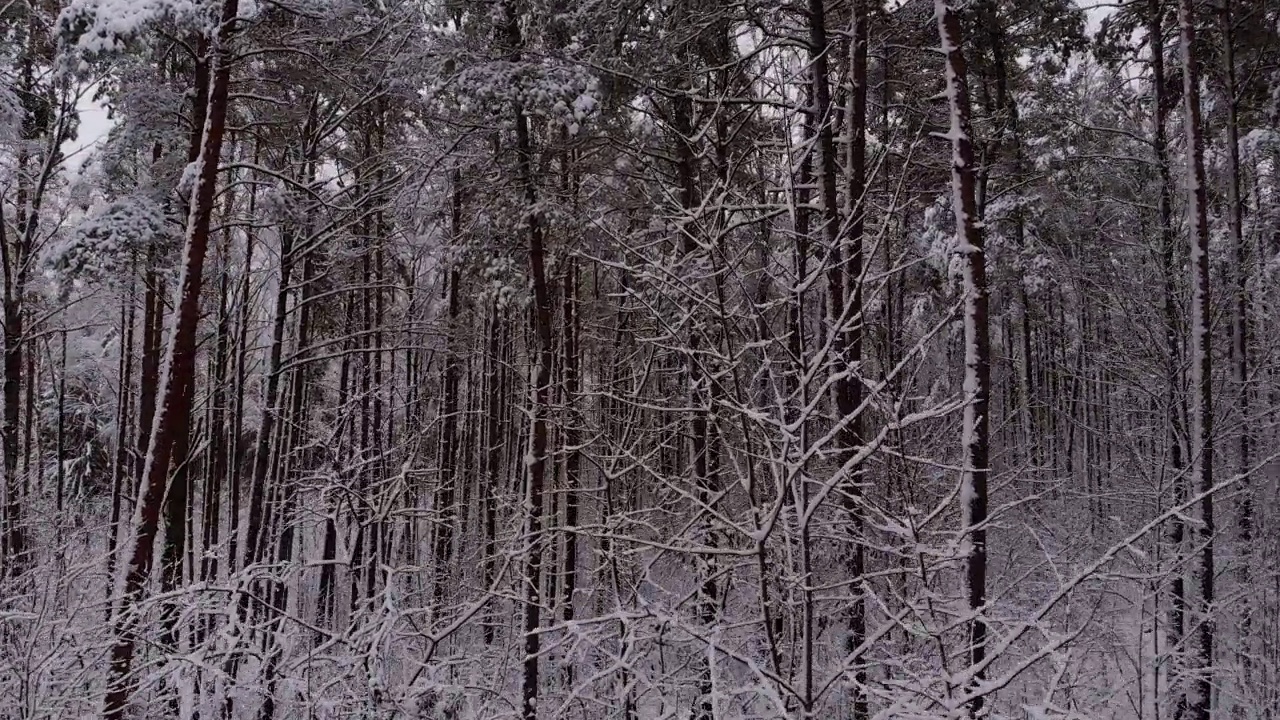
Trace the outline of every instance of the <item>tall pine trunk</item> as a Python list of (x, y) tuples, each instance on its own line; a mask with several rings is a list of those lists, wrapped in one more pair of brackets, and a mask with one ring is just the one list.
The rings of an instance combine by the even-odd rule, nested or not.
[(159, 403), (144, 466), (143, 482), (134, 516), (134, 532), (117, 585), (121, 596), (111, 624), (114, 637), (107, 677), (103, 714), (107, 720), (123, 720), (132, 694), (131, 668), (138, 640), (139, 604), (150, 574), (155, 540), (179, 419), (190, 412), (191, 394), (183, 392), (186, 379), (194, 374), (200, 294), (226, 116), (230, 73), (230, 44), (238, 11), (238, 0), (223, 0), (219, 24), (210, 47), (211, 85), (198, 159), (198, 174), (187, 219), (177, 313), (173, 314), (160, 382)]
[[(435, 504), (437, 514), (434, 561), (436, 569), (434, 596), (437, 614), (446, 598), (445, 589), (452, 575), (453, 552), (458, 511), (456, 504), (458, 481), (457, 463), (463, 451), (458, 446), (458, 422), (460, 382), (460, 357), (464, 343), (460, 337), (461, 326), (459, 320), (461, 271), (455, 266), (449, 269), (447, 278), (448, 332), (448, 348), (446, 353), (442, 394), (442, 411), (439, 454), (440, 479)], [(456, 243), (461, 247), (460, 234), (462, 203), (459, 171), (452, 172), (450, 232)]]
[[(1228, 226), (1231, 242), (1233, 294), (1230, 301), (1231, 323), (1231, 379), (1240, 426), (1237, 444), (1236, 470), (1243, 475), (1249, 472), (1253, 439), (1250, 412), (1248, 335), (1249, 331), (1248, 257), (1243, 234), (1243, 199), (1241, 193), (1234, 20), (1232, 0), (1222, 0), (1220, 19), (1221, 24), (1223, 97), (1226, 113), (1225, 146)], [(1242, 489), (1237, 522), (1240, 559), (1236, 577), (1241, 588), (1249, 587), (1253, 537), (1253, 483), (1246, 481)], [(1245, 602), (1241, 604), (1240, 635), (1242, 642), (1238, 657), (1241, 666), (1240, 689), (1247, 703), (1250, 696), (1254, 653), (1252, 649), (1252, 603)]]
[[(849, 109), (847, 113), (849, 148), (847, 175), (850, 214), (848, 247), (847, 310), (848, 336), (846, 358), (848, 367), (862, 367), (865, 323), (863, 300), (864, 236), (866, 213), (866, 165), (868, 18), (865, 0), (852, 0)], [(861, 581), (865, 572), (864, 527), (861, 504), (866, 474), (859, 468), (851, 471), (850, 491), (844, 496), (853, 545), (848, 560), (852, 599), (849, 610), (848, 631), (845, 648), (854, 669), (850, 717), (854, 720), (864, 720), (869, 715), (866, 693), (867, 672), (858, 649), (866, 638), (866, 612)], [(854, 453), (862, 444), (864, 429), (860, 410), (863, 400), (863, 387), (860, 377), (845, 380), (846, 403), (856, 415), (842, 417), (848, 424), (841, 441), (844, 454)]]
[(1204, 141), (1201, 123), (1199, 64), (1193, 0), (1179, 0), (1179, 18), (1183, 72), (1184, 128), (1189, 153), (1187, 167), (1190, 261), (1192, 292), (1191, 335), (1191, 484), (1205, 496), (1200, 504), (1199, 535), (1199, 592), (1196, 643), (1192, 655), (1196, 670), (1193, 687), (1188, 699), (1188, 709), (1195, 720), (1208, 720), (1211, 715), (1214, 624), (1212, 615), (1215, 591), (1213, 496), (1207, 492), (1213, 487), (1213, 439), (1211, 310), (1206, 176), (1204, 166)]
[(575, 619), (574, 603), (578, 580), (578, 540), (580, 468), (581, 453), (578, 447), (580, 435), (580, 416), (577, 406), (580, 389), (579, 362), (578, 264), (577, 257), (570, 257), (567, 262), (563, 293), (564, 357), (565, 425), (563, 431), (563, 443), (565, 447), (565, 543), (563, 563), (562, 617), (567, 624)]
[[(521, 714), (526, 720), (537, 720), (539, 690), (539, 664), (542, 586), (541, 552), (545, 482), (549, 473), (548, 440), (548, 420), (551, 410), (551, 375), (554, 352), (551, 294), (546, 271), (546, 250), (537, 205), (538, 201), (533, 169), (533, 147), (528, 118), (518, 101), (515, 106), (515, 134), (519, 180), (523, 192), (524, 218), (528, 241), (529, 272), (534, 292), (534, 302), (531, 313), (535, 361), (535, 371), (532, 390), (533, 400), (529, 438), (530, 447), (524, 505), (525, 519), (525, 557), (522, 581), (524, 606), (524, 649)], [(519, 16), (514, 0), (504, 2), (506, 38), (510, 62), (521, 63), (523, 46)]]
[[(1164, 67), (1164, 3), (1160, 0), (1148, 0), (1147, 31), (1152, 72), (1153, 102), (1153, 126), (1152, 143), (1155, 154), (1159, 179), (1157, 215), (1163, 283), (1163, 313), (1165, 344), (1165, 409), (1169, 470), (1173, 483), (1173, 504), (1180, 505), (1186, 498), (1186, 480), (1183, 476), (1182, 429), (1180, 406), (1181, 388), (1181, 343), (1179, 339), (1179, 319), (1176, 283), (1177, 257), (1172, 214), (1172, 176), (1165, 125), (1169, 108)], [(1169, 648), (1180, 648), (1185, 632), (1185, 585), (1183, 577), (1185, 525), (1181, 515), (1170, 519), (1167, 531), (1168, 542), (1173, 550), (1169, 619), (1166, 625), (1166, 643)], [(1174, 702), (1174, 715), (1179, 716), (1185, 712), (1186, 696), (1182, 683), (1181, 663), (1175, 655), (1167, 671), (1167, 690)]]
[(962, 256), (964, 304), (964, 391), (966, 399), (962, 428), (963, 464), (960, 490), (966, 598), (968, 607), (967, 656), (971, 678), (965, 691), (972, 696), (966, 707), (970, 717), (980, 717), (987, 699), (979, 687), (985, 675), (987, 630), (985, 618), (987, 562), (986, 529), (988, 497), (989, 447), (990, 342), (988, 324), (988, 295), (983, 234), (978, 219), (975, 192), (974, 159), (970, 126), (970, 103), (959, 16), (946, 0), (935, 0), (937, 26), (946, 63), (946, 95), (950, 108), (950, 125), (947, 136), (952, 146), (952, 205), (956, 223), (956, 251)]

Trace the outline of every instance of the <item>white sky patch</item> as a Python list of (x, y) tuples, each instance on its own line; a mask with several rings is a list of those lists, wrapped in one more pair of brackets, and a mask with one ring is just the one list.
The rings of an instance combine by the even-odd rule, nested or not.
[(97, 91), (97, 82), (84, 89), (79, 98), (76, 107), (80, 123), (77, 137), (63, 145), (62, 150), (67, 159), (63, 170), (69, 175), (78, 174), (99, 145), (104, 142), (111, 130), (116, 125), (116, 121), (108, 116), (107, 108), (95, 98)]

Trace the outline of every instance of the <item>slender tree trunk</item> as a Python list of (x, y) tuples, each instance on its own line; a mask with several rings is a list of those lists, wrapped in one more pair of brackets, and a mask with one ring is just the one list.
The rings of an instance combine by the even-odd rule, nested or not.
[(136, 482), (140, 482), (150, 441), (157, 399), (160, 357), (162, 352), (164, 315), (164, 286), (156, 267), (157, 261), (155, 248), (147, 248), (147, 269), (144, 281), (144, 308), (142, 332), (142, 354), (140, 364), (141, 371), (138, 404), (138, 421), (136, 435), (133, 476)]
[[(704, 330), (698, 320), (694, 320), (688, 333), (685, 358), (688, 404), (691, 408), (689, 456), (687, 467), (692, 467), (696, 496), (700, 505), (710, 506), (717, 483), (713, 453), (714, 437), (710, 415), (712, 381), (704, 370), (699, 352), (704, 346)], [(694, 135), (692, 91), (679, 93), (673, 100), (673, 128), (675, 132), (676, 173), (681, 207), (693, 224), (692, 216), (697, 212), (702, 199), (698, 182), (699, 160), (692, 145)], [(715, 579), (717, 564), (713, 554), (696, 557), (699, 586), (696, 609), (699, 622), (708, 629), (715, 623), (720, 590)], [(709, 658), (700, 667), (694, 709), (694, 720), (711, 720), (714, 713), (713, 668)], [(681, 236), (680, 251), (683, 257), (693, 257), (700, 249), (691, 228), (677, 233)], [(704, 510), (700, 509), (698, 522), (707, 546), (714, 546), (717, 539)], [(681, 446), (674, 444), (671, 467), (663, 472), (675, 476)]]
[[(126, 479), (131, 477), (128, 446), (133, 368), (133, 344), (136, 308), (136, 271), (131, 276), (128, 297), (121, 309), (121, 355), (118, 365), (120, 369), (119, 396), (115, 426), (115, 451), (112, 469), (111, 504), (110, 526), (108, 531), (106, 575), (109, 579), (115, 576), (116, 551), (119, 540), (120, 526)], [(107, 601), (111, 600), (113, 589), (107, 587)], [(108, 603), (107, 620), (110, 620), (111, 609)]]
[(227, 231), (220, 253), (219, 286), (217, 320), (213, 353), (210, 359), (208, 424), (207, 431), (207, 456), (203, 487), (202, 537), (201, 544), (206, 553), (201, 560), (200, 577), (203, 582), (211, 582), (218, 577), (218, 551), (212, 552), (220, 543), (223, 487), (228, 464), (229, 444), (225, 425), (227, 417), (227, 394), (226, 390), (230, 345), (230, 317), (228, 303), (230, 288), (230, 275), (228, 270), (230, 239)]
[[(0, 468), (3, 472), (0, 511), (0, 577), (16, 577), (24, 572), (31, 560), (23, 512), (23, 503), (30, 468), (19, 468), (19, 447), (24, 360), (25, 298), (33, 250), (41, 216), (41, 206), (52, 162), (43, 162), (44, 167), (35, 177), (31, 171), (32, 164), (39, 165), (40, 154), (30, 152), (28, 142), (40, 141), (50, 130), (50, 119), (32, 107), (40, 96), (36, 81), (38, 50), (31, 39), (31, 45), (22, 49), (14, 88), (23, 98), (36, 101), (30, 104), (23, 102), (21, 140), (15, 162), (15, 238), (8, 237), (2, 207), (0, 211), (0, 271), (3, 275), (3, 296), (0, 300), (0, 332), (4, 340), (3, 359), (4, 379), (2, 389), (3, 411), (0, 426)], [(35, 14), (29, 4), (26, 11), (27, 31), (31, 36), (38, 33)], [(36, 380), (28, 375), (26, 382), (29, 386)]]
[(1191, 483), (1203, 496), (1198, 534), (1200, 547), (1199, 586), (1200, 594), (1197, 645), (1193, 652), (1197, 673), (1188, 704), (1192, 717), (1198, 720), (1208, 720), (1211, 715), (1213, 672), (1214, 532), (1213, 496), (1207, 492), (1213, 487), (1213, 462), (1212, 351), (1210, 298), (1209, 243), (1206, 180), (1204, 166), (1204, 140), (1201, 125), (1199, 69), (1193, 0), (1179, 0), (1179, 18), (1183, 67), (1184, 126), (1189, 153), (1187, 170), (1192, 294), (1191, 363)]
[[(337, 539), (338, 531), (336, 515), (337, 507), (327, 507), (322, 552), (322, 564), (319, 581), (319, 613), (322, 620), (336, 627), (337, 596), (335, 564), (337, 560)], [(346, 472), (343, 465), (349, 454), (343, 438), (347, 433), (346, 428), (349, 423), (349, 409), (352, 368), (351, 353), (355, 340), (349, 335), (343, 339), (338, 382), (336, 407), (339, 414), (339, 425), (334, 434), (337, 446), (335, 453), (335, 476), (342, 477)], [(344, 303), (344, 319), (347, 327), (354, 326), (354, 303), (348, 298)]]
[(143, 482), (134, 516), (134, 534), (122, 567), (119, 604), (113, 618), (114, 641), (108, 670), (103, 715), (108, 720), (123, 720), (132, 693), (131, 668), (137, 642), (138, 608), (151, 568), (153, 550), (174, 443), (176, 419), (190, 412), (190, 395), (183, 392), (184, 380), (194, 374), (199, 301), (226, 116), (230, 71), (228, 46), (238, 12), (238, 0), (223, 0), (221, 19), (210, 53), (213, 72), (199, 158), (199, 172), (188, 216), (177, 311), (172, 319), (169, 344), (160, 381), (160, 402), (144, 467)]
[[(373, 316), (371, 386), (373, 391), (370, 433), (374, 461), (371, 465), (375, 483), (382, 489), (388, 475), (387, 458), (385, 395), (388, 389), (385, 382), (384, 359), (384, 341), (386, 294), (383, 290), (385, 275), (385, 246), (389, 231), (384, 214), (380, 208), (374, 215), (373, 272), (373, 284), (371, 288)], [(372, 526), (374, 533), (371, 549), (372, 562), (369, 568), (368, 580), (369, 596), (373, 596), (380, 586), (380, 580), (385, 580), (381, 569), (389, 564), (390, 533), (385, 513), (383, 499), (379, 498), (377, 505), (379, 509), (378, 516)], [(372, 120), (373, 134), (376, 139), (375, 156), (381, 158), (386, 150), (383, 144), (381, 128), (383, 110), (379, 105)], [(380, 159), (374, 174), (374, 181), (379, 189), (372, 200), (379, 208), (386, 202), (381, 193), (384, 174), (383, 166)]]
[[(521, 712), (525, 720), (536, 720), (538, 714), (541, 605), (540, 589), (542, 582), (541, 553), (545, 481), (548, 475), (554, 477), (548, 454), (548, 419), (551, 409), (551, 374), (554, 353), (551, 294), (545, 267), (546, 253), (542, 227), (537, 208), (538, 200), (533, 167), (533, 148), (528, 119), (518, 101), (515, 108), (515, 129), (520, 185), (523, 191), (525, 222), (529, 246), (529, 270), (534, 292), (532, 315), (536, 349), (535, 372), (532, 389), (534, 407), (531, 414), (530, 447), (525, 504), (526, 525), (525, 530), (526, 555), (522, 581), (524, 597), (524, 651)], [(514, 0), (505, 0), (504, 5), (508, 48), (511, 62), (521, 63), (523, 46), (519, 16)]]
[(964, 458), (960, 492), (967, 603), (972, 616), (968, 623), (968, 663), (972, 679), (965, 691), (973, 696), (966, 706), (970, 717), (982, 716), (986, 698), (980, 687), (985, 674), (987, 624), (983, 616), (986, 600), (987, 550), (986, 541), (990, 382), (988, 312), (988, 295), (983, 236), (978, 220), (974, 175), (974, 159), (970, 128), (970, 105), (960, 19), (947, 0), (935, 0), (937, 26), (946, 62), (946, 94), (950, 107), (950, 126), (948, 136), (952, 145), (952, 184), (957, 250), (963, 258), (965, 371), (964, 378), (965, 405), (962, 438)]
[[(811, 77), (806, 84), (804, 95), (808, 109), (803, 115), (801, 135), (805, 151), (800, 160), (795, 191), (793, 260), (795, 279), (788, 316), (788, 347), (791, 363), (787, 380), (787, 423), (793, 423), (800, 419), (801, 409), (808, 404), (808, 384), (805, 379), (807, 369), (806, 352), (806, 311), (805, 294), (810, 247), (811, 219), (810, 204), (813, 179), (813, 143), (817, 134), (814, 107), (814, 84)], [(800, 590), (802, 647), (800, 652), (804, 669), (803, 706), (810, 706), (812, 696), (812, 641), (815, 609), (813, 584), (805, 581)], [(799, 523), (797, 530), (800, 554), (800, 571), (806, 579), (811, 571), (812, 552), (809, 523), (803, 519), (803, 509), (809, 500), (808, 483), (802, 471), (787, 492), (787, 498)], [(794, 451), (794, 461), (803, 462), (802, 458), (808, 447), (806, 429), (802, 422), (798, 445)], [(778, 612), (773, 634), (781, 635), (784, 629), (782, 624), (784, 613)]]
[[(849, 158), (847, 171), (850, 213), (848, 289), (847, 311), (849, 327), (846, 367), (862, 367), (865, 320), (863, 303), (864, 237), (867, 186), (866, 173), (868, 18), (865, 0), (853, 0), (850, 73), (851, 88), (848, 116)], [(866, 614), (862, 583), (865, 570), (864, 529), (861, 502), (866, 474), (860, 468), (851, 474), (850, 490), (844, 497), (853, 544), (848, 561), (851, 597), (845, 650), (854, 669), (850, 717), (854, 720), (866, 720), (869, 714), (866, 693), (867, 672), (860, 654), (855, 654), (866, 638)], [(862, 379), (854, 377), (845, 381), (848, 406), (854, 410), (840, 409), (848, 425), (841, 439), (844, 453), (852, 453), (862, 445), (864, 428), (861, 413), (857, 410), (863, 403)], [(858, 413), (850, 418), (846, 412)]]
[[(1253, 436), (1250, 409), (1248, 340), (1249, 328), (1249, 272), (1247, 250), (1243, 235), (1243, 201), (1241, 189), (1234, 22), (1232, 0), (1222, 0), (1220, 20), (1221, 24), (1223, 93), (1226, 112), (1225, 132), (1227, 209), (1228, 227), (1231, 240), (1233, 295), (1231, 302), (1231, 377), (1240, 425), (1237, 449), (1237, 471), (1243, 475), (1250, 471)], [(1249, 587), (1253, 547), (1253, 483), (1247, 480), (1242, 488), (1238, 514), (1237, 529), (1241, 559), (1238, 564), (1237, 579), (1241, 588)], [(1252, 684), (1253, 642), (1251, 637), (1252, 602), (1241, 602), (1240, 632), (1241, 648), (1238, 657), (1241, 667), (1241, 689), (1249, 698)]]
[[(483, 558), (484, 587), (487, 591), (495, 581), (497, 566), (496, 541), (497, 519), (497, 498), (500, 488), (500, 472), (502, 441), (501, 408), (502, 388), (500, 347), (499, 338), (503, 326), (500, 307), (496, 299), (492, 304), (486, 359), (488, 366), (487, 375), (485, 480), (482, 500), (484, 517)], [(497, 618), (491, 614), (484, 619), (483, 638), (486, 645), (492, 645), (495, 640)]]
[(265, 530), (272, 521), (268, 505), (268, 476), (272, 458), (271, 443), (281, 411), (279, 391), (289, 288), (294, 261), (292, 254), (293, 229), (286, 229), (281, 233), (280, 270), (274, 308), (271, 340), (263, 399), (263, 412), (258, 431), (250, 480), (249, 514), (247, 523), (243, 563), (246, 568), (265, 556), (268, 545)]
[[(227, 565), (229, 574), (234, 573), (238, 567), (240, 547), (242, 474), (246, 445), (242, 436), (245, 416), (245, 399), (247, 383), (249, 344), (249, 331), (252, 299), (251, 295), (254, 236), (251, 229), (246, 232), (245, 254), (239, 288), (240, 308), (237, 321), (236, 358), (234, 378), (234, 398), (230, 428), (231, 442), (228, 475), (229, 516)], [(249, 190), (249, 215), (254, 218), (257, 205), (257, 184), (251, 184)], [(255, 165), (259, 159), (259, 148), (255, 143), (254, 158)]]
[[(21, 268), (11, 273), (8, 258), (5, 258), (5, 292), (2, 321), (4, 340), (3, 419), (0, 429), (6, 495), (3, 540), (4, 546), (0, 554), (4, 561), (6, 575), (15, 576), (21, 573), (28, 561), (27, 537), (22, 515), (23, 484), (19, 471), (19, 439), (23, 358), (23, 319), (22, 296), (25, 291)], [(17, 262), (26, 263), (25, 254), (19, 249)], [(7, 240), (0, 236), (0, 246), (8, 247)]]
[[(295, 548), (295, 514), (298, 502), (297, 472), (308, 470), (305, 458), (300, 456), (298, 450), (304, 428), (308, 427), (307, 408), (307, 366), (305, 361), (311, 332), (312, 300), (314, 275), (314, 252), (308, 252), (302, 260), (302, 284), (298, 309), (297, 340), (290, 373), (288, 409), (280, 427), (274, 456), (276, 465), (275, 480), (279, 509), (275, 514), (279, 535), (275, 549), (275, 562), (286, 568), (292, 562)], [(258, 720), (271, 720), (275, 717), (280, 676), (279, 667), (283, 657), (285, 640), (281, 637), (289, 616), (290, 584), (282, 577), (272, 582), (270, 591), (272, 620), (267, 638), (267, 659), (263, 673), (266, 684), (263, 703), (258, 712)]]
[[(565, 523), (566, 529), (563, 565), (562, 617), (567, 624), (575, 619), (574, 604), (578, 580), (578, 541), (580, 466), (581, 454), (578, 448), (580, 419), (577, 406), (580, 389), (579, 364), (578, 264), (576, 256), (567, 260), (568, 265), (564, 280), (563, 320), (565, 337), (564, 387), (565, 393), (566, 423), (562, 433), (565, 447)], [(569, 676), (572, 685), (572, 671)]]
[[(828, 318), (832, 335), (830, 369), (837, 377), (833, 384), (836, 414), (835, 421), (845, 425), (836, 438), (837, 448), (833, 462), (841, 468), (856, 446), (857, 422), (854, 383), (848, 376), (853, 322), (846, 302), (847, 280), (838, 189), (838, 166), (832, 114), (830, 57), (833, 46), (827, 36), (825, 0), (809, 0), (809, 51), (812, 57), (811, 67), (813, 95), (813, 112), (817, 134), (818, 169), (817, 176), (822, 210), (820, 227), (825, 241), (828, 292), (827, 297)], [(807, 718), (813, 711), (813, 660), (815, 633), (812, 626), (811, 601), (806, 601), (803, 635), (803, 710)], [(850, 630), (855, 623), (860, 611), (855, 609), (851, 615)], [(854, 707), (860, 703), (856, 689)], [(805, 578), (805, 584), (813, 583), (812, 578)], [(865, 89), (863, 89), (863, 103), (865, 112)]]
[[(41, 385), (42, 378), (40, 372), (43, 368), (37, 365), (38, 345), (33, 342), (24, 342), (24, 354), (25, 368), (24, 398), (25, 420), (23, 424), (23, 448), (21, 468), (22, 484), (22, 496), (30, 496), (35, 488), (43, 488), (43, 462), (37, 459), (38, 450), (36, 440), (40, 434), (41, 417), (36, 413), (36, 388)], [(28, 332), (34, 331), (38, 332), (37, 328), (28, 328)]]
[[(1186, 480), (1183, 476), (1182, 436), (1179, 407), (1180, 389), (1181, 344), (1178, 338), (1178, 303), (1175, 283), (1176, 251), (1172, 214), (1172, 180), (1165, 126), (1169, 104), (1165, 94), (1163, 0), (1148, 0), (1147, 29), (1153, 85), (1153, 143), (1160, 182), (1157, 207), (1163, 282), (1163, 315), (1166, 347), (1165, 360), (1166, 387), (1165, 404), (1168, 438), (1169, 470), (1173, 483), (1173, 504), (1181, 504), (1186, 498)], [(1185, 532), (1181, 516), (1170, 519), (1167, 531), (1168, 542), (1173, 550), (1169, 619), (1165, 626), (1167, 647), (1172, 653), (1167, 672), (1167, 692), (1174, 702), (1173, 717), (1178, 720), (1185, 713), (1187, 697), (1182, 682), (1182, 670), (1179, 651), (1185, 634), (1185, 590), (1183, 576), (1183, 548)]]
[[(64, 508), (64, 493), (66, 489), (65, 456), (66, 449), (65, 424), (66, 398), (67, 344), (67, 331), (65, 327), (60, 332), (61, 346), (57, 396), (58, 402), (57, 420), (56, 471), (56, 497), (55, 508), (57, 512), (56, 523), (61, 524)], [(62, 541), (60, 536), (58, 542)]]
[[(445, 359), (440, 440), (440, 481), (435, 504), (438, 515), (436, 523), (435, 555), (436, 573), (434, 592), (437, 613), (441, 610), (452, 569), (455, 528), (457, 522), (456, 493), (458, 482), (457, 464), (461, 449), (457, 446), (458, 404), (461, 347), (464, 343), (459, 336), (461, 329), (459, 322), (461, 273), (456, 266), (449, 269), (447, 284), (449, 344)], [(452, 173), (451, 232), (455, 242), (459, 242), (462, 205), (460, 175), (456, 170)]]

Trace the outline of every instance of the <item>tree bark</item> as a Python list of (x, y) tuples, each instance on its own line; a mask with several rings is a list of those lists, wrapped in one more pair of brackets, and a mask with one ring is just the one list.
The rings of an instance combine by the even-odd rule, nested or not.
[[(486, 591), (493, 585), (497, 569), (497, 550), (496, 543), (497, 521), (497, 497), (500, 490), (501, 436), (502, 361), (500, 355), (499, 337), (503, 327), (502, 311), (496, 299), (492, 304), (487, 343), (485, 464), (482, 505), (483, 511), (483, 578)], [(482, 631), (485, 644), (492, 645), (496, 638), (496, 618), (491, 614), (485, 617)]]
[(970, 717), (981, 716), (987, 697), (978, 689), (985, 675), (987, 623), (983, 617), (986, 601), (987, 549), (986, 527), (988, 498), (989, 444), (990, 342), (988, 324), (988, 298), (983, 233), (979, 224), (975, 194), (974, 159), (970, 127), (970, 105), (960, 19), (947, 0), (935, 0), (937, 26), (946, 63), (946, 94), (950, 107), (950, 127), (947, 135), (952, 145), (952, 202), (956, 223), (956, 246), (963, 259), (964, 302), (964, 390), (967, 402), (964, 409), (962, 437), (964, 460), (960, 489), (966, 593), (969, 612), (967, 654), (972, 679), (966, 690), (974, 695), (966, 707)]
[[(541, 553), (545, 479), (549, 473), (548, 440), (548, 420), (551, 410), (551, 375), (554, 353), (552, 330), (552, 300), (545, 267), (546, 250), (537, 205), (538, 201), (533, 166), (533, 148), (528, 119), (521, 104), (518, 100), (515, 106), (515, 133), (519, 180), (523, 192), (524, 212), (528, 242), (529, 271), (533, 286), (534, 302), (531, 314), (536, 353), (530, 433), (527, 484), (525, 494), (525, 561), (522, 581), (524, 597), (524, 650), (521, 712), (525, 720), (536, 720), (538, 712), (541, 605), (540, 589), (542, 582)], [(504, 4), (506, 37), (510, 62), (522, 63), (523, 40), (520, 29), (520, 19), (514, 0), (506, 0)]]
[[(120, 522), (124, 500), (126, 478), (131, 478), (128, 444), (132, 391), (134, 330), (136, 317), (136, 271), (131, 268), (130, 286), (127, 298), (121, 305), (121, 348), (119, 362), (119, 397), (115, 423), (115, 450), (112, 468), (111, 511), (107, 540), (107, 551), (106, 574), (108, 578), (114, 577), (117, 558), (117, 545), (119, 541)], [(106, 595), (109, 603), (112, 596), (113, 589), (108, 587)], [(106, 620), (110, 620), (111, 609), (108, 604)]]
[[(862, 368), (865, 320), (863, 302), (864, 234), (866, 211), (866, 144), (867, 110), (868, 18), (865, 0), (852, 0), (850, 77), (851, 87), (848, 117), (849, 153), (847, 177), (851, 218), (848, 245), (847, 309), (849, 328), (846, 366)], [(845, 651), (852, 656), (862, 644), (866, 636), (866, 609), (861, 584), (865, 572), (864, 525), (861, 504), (866, 475), (860, 467), (851, 473), (850, 490), (844, 497), (853, 546), (848, 559), (852, 599), (850, 604)], [(843, 456), (854, 452), (862, 445), (864, 429), (861, 413), (858, 409), (863, 404), (863, 387), (860, 377), (844, 380), (848, 410), (840, 410), (848, 425), (841, 438)], [(865, 720), (869, 713), (866, 691), (867, 671), (860, 655), (849, 658), (854, 668), (854, 683), (851, 694), (851, 720)], [(858, 413), (850, 418), (846, 412)]]
[[(439, 455), (440, 479), (435, 505), (438, 512), (434, 562), (436, 569), (434, 596), (438, 613), (445, 598), (445, 588), (450, 579), (457, 520), (456, 495), (458, 483), (457, 463), (461, 450), (457, 445), (458, 405), (461, 347), (463, 343), (459, 335), (461, 328), (459, 322), (461, 273), (455, 265), (447, 274), (448, 333), (448, 350), (446, 354), (442, 394), (442, 414)], [(462, 203), (459, 173), (455, 170), (452, 174), (450, 231), (455, 243), (459, 243)]]
[(1207, 720), (1211, 717), (1214, 625), (1212, 616), (1215, 590), (1213, 496), (1207, 492), (1213, 487), (1213, 442), (1211, 302), (1208, 248), (1209, 242), (1203, 132), (1201, 127), (1200, 80), (1193, 0), (1180, 0), (1178, 5), (1183, 70), (1184, 129), (1189, 154), (1187, 168), (1190, 256), (1192, 292), (1191, 365), (1191, 484), (1205, 495), (1200, 504), (1199, 610), (1196, 647), (1193, 656), (1196, 667), (1193, 690), (1188, 701), (1188, 709), (1195, 720)]
[[(1237, 442), (1237, 471), (1243, 475), (1250, 471), (1253, 437), (1250, 413), (1249, 358), (1248, 340), (1249, 332), (1249, 278), (1248, 255), (1243, 235), (1243, 206), (1239, 151), (1239, 134), (1233, 5), (1232, 0), (1222, 0), (1220, 19), (1221, 26), (1223, 91), (1226, 114), (1225, 130), (1227, 209), (1228, 226), (1231, 242), (1233, 293), (1231, 300), (1231, 376), (1240, 426)], [(1238, 512), (1237, 535), (1242, 556), (1236, 573), (1240, 588), (1249, 587), (1253, 552), (1253, 482), (1246, 480), (1242, 486)], [(1237, 656), (1241, 666), (1241, 683), (1246, 702), (1251, 693), (1253, 657), (1252, 642), (1252, 603), (1245, 602), (1241, 604), (1240, 633), (1243, 646)]]
[(200, 151), (198, 175), (188, 215), (177, 312), (173, 315), (169, 332), (170, 338), (159, 385), (161, 401), (157, 412), (144, 467), (143, 480), (133, 524), (135, 529), (118, 584), (120, 598), (112, 623), (114, 638), (108, 671), (103, 712), (105, 720), (123, 720), (132, 693), (131, 668), (137, 642), (138, 608), (150, 573), (155, 540), (174, 443), (176, 419), (190, 412), (190, 395), (183, 392), (184, 380), (194, 374), (200, 294), (226, 116), (230, 70), (228, 45), (232, 38), (239, 0), (223, 0), (220, 22), (210, 52), (210, 65), (214, 67)]
[[(1169, 109), (1164, 68), (1164, 0), (1148, 0), (1147, 31), (1152, 71), (1153, 129), (1152, 140), (1159, 178), (1157, 217), (1163, 280), (1163, 312), (1165, 343), (1165, 409), (1168, 438), (1169, 471), (1173, 479), (1173, 504), (1181, 504), (1186, 498), (1186, 481), (1183, 476), (1182, 427), (1179, 400), (1181, 396), (1181, 344), (1179, 338), (1178, 302), (1175, 275), (1177, 271), (1176, 250), (1172, 213), (1172, 177), (1165, 126)], [(1183, 577), (1185, 525), (1180, 515), (1169, 522), (1167, 533), (1168, 542), (1175, 552), (1172, 561), (1173, 575), (1170, 585), (1170, 614), (1166, 626), (1167, 646), (1174, 649), (1181, 646), (1185, 632), (1185, 585)], [(1167, 674), (1167, 691), (1173, 698), (1175, 719), (1185, 713), (1187, 697), (1181, 682), (1181, 663), (1176, 655), (1171, 660)]]
[(581, 454), (578, 448), (580, 418), (577, 408), (578, 397), (580, 390), (579, 363), (578, 276), (577, 257), (567, 259), (567, 267), (564, 282), (563, 317), (564, 331), (564, 399), (566, 422), (563, 432), (563, 442), (565, 446), (565, 519), (566, 533), (564, 541), (562, 617), (567, 624), (575, 619), (574, 603), (577, 585), (580, 466)]

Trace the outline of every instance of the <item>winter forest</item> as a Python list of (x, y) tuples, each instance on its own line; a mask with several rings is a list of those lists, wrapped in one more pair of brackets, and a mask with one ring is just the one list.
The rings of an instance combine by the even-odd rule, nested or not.
[(863, 720), (1276, 720), (1280, 710), (1280, 4), (1274, 0), (257, 0), (0, 0), (0, 716), (6, 719)]

